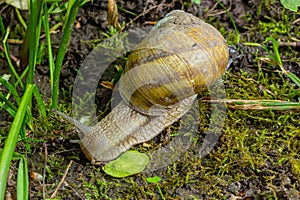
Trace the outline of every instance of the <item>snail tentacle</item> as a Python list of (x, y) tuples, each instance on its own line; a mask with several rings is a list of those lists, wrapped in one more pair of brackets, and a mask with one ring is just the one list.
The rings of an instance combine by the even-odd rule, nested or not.
[[(57, 110), (54, 110), (52, 111), (56, 113), (68, 121), (72, 123), (85, 134), (93, 133), (92, 132), (92, 127), (88, 126), (81, 122)], [(84, 137), (85, 136), (79, 133), (79, 135), (80, 139)]]

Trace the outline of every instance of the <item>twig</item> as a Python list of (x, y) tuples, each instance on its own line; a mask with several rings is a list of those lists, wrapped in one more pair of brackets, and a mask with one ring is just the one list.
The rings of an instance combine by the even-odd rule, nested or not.
[(9, 39), (6, 41), (10, 44), (15, 44), (20, 45), (18, 44), (23, 44), (23, 40), (17, 39)]
[(296, 19), (293, 23), (292, 21), (292, 24), (296, 24), (296, 23), (300, 22), (300, 18)]
[(205, 16), (207, 17), (212, 16), (220, 15), (227, 12), (231, 10), (232, 2), (231, 0), (229, 2), (229, 6), (226, 10), (217, 12), (214, 13), (213, 11), (219, 3), (220, 2), (215, 3), (213, 7), (209, 10)]
[[(291, 47), (296, 48), (300, 47), (300, 42), (280, 42), (282, 41), (278, 42), (280, 47)], [(271, 45), (272, 43), (272, 41), (270, 41), (267, 43)]]
[(160, 5), (156, 5), (152, 7), (151, 7), (148, 9), (144, 11), (140, 14), (137, 16), (132, 20), (126, 24), (126, 26), (130, 26), (128, 25), (132, 23), (135, 21), (139, 18), (147, 14), (152, 10), (158, 7)]
[(84, 196), (80, 194), (71, 186), (66, 182), (65, 181), (65, 185), (73, 190), (73, 191), (80, 199), (84, 200), (86, 198)]
[(125, 25), (128, 26), (139, 18), (147, 14), (152, 10), (156, 8), (160, 8), (158, 9), (163, 10), (164, 8), (173, 6), (176, 1), (177, 0), (173, 0), (171, 3), (167, 4), (169, 3), (164, 3), (165, 1), (166, 0), (162, 1), (159, 5), (156, 5), (147, 9), (143, 9), (145, 10), (140, 14), (137, 16), (132, 20)]
[(65, 179), (69, 169), (73, 161), (74, 160), (71, 160), (67, 167), (67, 169), (66, 169), (62, 178), (57, 187), (53, 193), (50, 198), (55, 198), (56, 196), (56, 194), (63, 183)]

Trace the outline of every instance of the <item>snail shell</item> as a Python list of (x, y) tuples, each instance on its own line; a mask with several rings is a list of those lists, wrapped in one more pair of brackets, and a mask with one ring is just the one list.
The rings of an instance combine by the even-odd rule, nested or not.
[(134, 109), (146, 114), (156, 115), (165, 111), (185, 98), (199, 92), (221, 77), (228, 63), (228, 50), (226, 42), (220, 33), (215, 28), (192, 15), (179, 10), (175, 10), (168, 14), (164, 19), (159, 22), (142, 42), (138, 44), (128, 57), (128, 61), (125, 70), (125, 76), (120, 79), (120, 92), (125, 102), (129, 103)]
[(80, 145), (87, 158), (93, 162), (113, 160), (132, 146), (149, 140), (157, 135), (168, 126), (176, 121), (190, 109), (199, 92), (220, 78), (225, 70), (228, 60), (229, 55), (225, 39), (222, 36), (215, 28), (196, 17), (183, 11), (176, 10), (171, 12), (164, 18), (158, 22), (148, 35), (130, 54), (124, 72), (119, 81), (119, 89), (123, 100), (104, 118), (94, 126), (89, 127), (57, 111), (57, 113), (74, 123), (83, 133), (80, 137)]

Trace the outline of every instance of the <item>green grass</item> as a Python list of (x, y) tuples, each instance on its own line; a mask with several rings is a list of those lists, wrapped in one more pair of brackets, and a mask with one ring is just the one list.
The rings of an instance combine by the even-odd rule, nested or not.
[[(5, 56), (8, 62), (10, 73), (10, 80), (0, 77), (0, 82), (7, 90), (7, 92), (0, 91), (1, 108), (14, 117), (14, 119), (6, 139), (0, 162), (1, 169), (0, 174), (0, 199), (4, 199), (6, 188), (6, 180), (15, 148), (19, 136), (24, 143), (29, 151), (30, 147), (25, 131), (28, 127), (33, 132), (32, 120), (33, 122), (32, 112), (38, 109), (39, 115), (43, 118), (48, 118), (47, 110), (46, 106), (48, 102), (44, 100), (38, 89), (33, 83), (37, 63), (40, 58), (40, 49), (43, 49), (40, 39), (42, 29), (45, 33), (48, 46), (48, 55), (50, 71), (50, 77), (52, 96), (52, 108), (57, 108), (58, 98), (59, 78), (64, 56), (69, 42), (73, 24), (79, 8), (84, 1), (82, 0), (69, 1), (65, 18), (62, 38), (55, 61), (51, 47), (51, 38), (48, 18), (49, 14), (48, 6), (52, 3), (44, 2), (42, 0), (30, 1), (30, 13), (27, 25), (17, 10), (17, 15), (26, 32), (23, 42), (21, 56), (21, 65), (23, 68), (23, 73), (19, 76), (10, 58), (10, 54), (7, 40), (11, 31), (10, 27), (5, 27), (0, 16), (0, 27), (3, 37), (3, 44)], [(28, 172), (26, 159), (23, 156), (20, 161), (18, 172), (17, 189), (18, 199), (28, 199)], [(37, 108), (32, 107), (33, 96), (35, 97)], [(58, 5), (55, 1), (50, 8), (51, 11)], [(16, 104), (10, 103), (14, 100)], [(17, 89), (19, 87), (22, 89)]]
[[(16, 145), (20, 131), (24, 128), (23, 123), (25, 116), (27, 108), (31, 100), (31, 98), (35, 85), (28, 84), (25, 92), (23, 96), (19, 106), (15, 117), (10, 130), (6, 139), (5, 145), (3, 151), (1, 155), (0, 166), (0, 198), (4, 200), (6, 186), (6, 182), (10, 165), (14, 151), (14, 149)], [(26, 172), (26, 176), (29, 176), (28, 175)], [(27, 196), (26, 200), (28, 198), (28, 194)], [(27, 177), (27, 181), (28, 181), (28, 177)], [(22, 166), (21, 169), (23, 168)]]

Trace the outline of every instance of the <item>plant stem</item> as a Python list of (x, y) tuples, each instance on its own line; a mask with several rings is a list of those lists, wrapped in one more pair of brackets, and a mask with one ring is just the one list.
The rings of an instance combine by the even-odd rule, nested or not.
[(156, 183), (158, 189), (161, 196), (163, 200), (166, 200), (164, 196), (158, 183)]
[(29, 69), (28, 77), (27, 79), (27, 83), (32, 84), (34, 75), (36, 60), (37, 50), (39, 38), (39, 34), (40, 32), (38, 24), (41, 12), (42, 0), (30, 0), (30, 14), (28, 27), (23, 46), (22, 45), (21, 62), (21, 66), (24, 70), (28, 63)]
[[(10, 32), (10, 27), (8, 27), (5, 34), (3, 41), (3, 45), (4, 51), (7, 61), (9, 65), (10, 73), (12, 75), (11, 80), (13, 85), (15, 86), (15, 78), (18, 78), (16, 79), (20, 80), (20, 78), (13, 65), (10, 57), (10, 53), (8, 48), (8, 44), (7, 42), (8, 36)], [(22, 88), (23, 88), (23, 84), (22, 82), (20, 83)]]
[(44, 3), (44, 12), (43, 23), (46, 37), (48, 50), (48, 55), (49, 67), (50, 71), (51, 91), (53, 91), (53, 77), (55, 65), (54, 67), (54, 61), (52, 51), (51, 42), (50, 33), (48, 17), (48, 12), (47, 3)]

